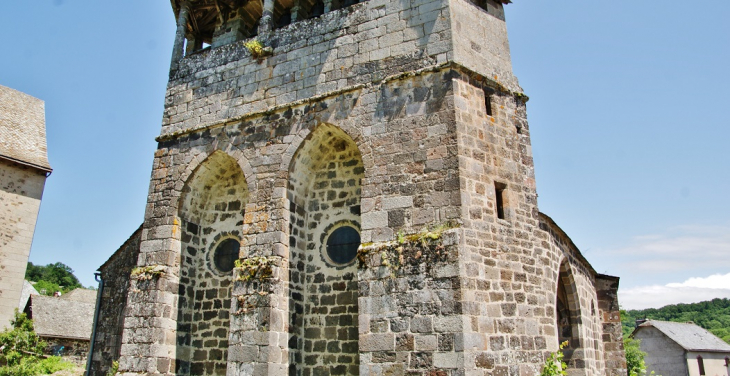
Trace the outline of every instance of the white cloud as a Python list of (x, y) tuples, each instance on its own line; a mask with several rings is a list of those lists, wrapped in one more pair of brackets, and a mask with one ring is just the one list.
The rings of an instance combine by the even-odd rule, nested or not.
[[(625, 276), (637, 281), (642, 280), (644, 285), (653, 281), (667, 281), (669, 276), (682, 279), (692, 276), (722, 272), (730, 269), (730, 224), (721, 225), (703, 226), (691, 225), (671, 227), (662, 233), (633, 237), (626, 245), (617, 248), (600, 250), (605, 262), (613, 274)], [(593, 264), (600, 270), (601, 265)]]
[(706, 277), (696, 277), (690, 278), (680, 283), (671, 283), (664, 285), (655, 285), (641, 286), (624, 289), (619, 289), (619, 301), (622, 307), (626, 309), (634, 309), (659, 308), (670, 304), (687, 303), (692, 303), (710, 300), (716, 298), (730, 298), (730, 273), (726, 274), (716, 274)]
[(722, 275), (723, 274), (715, 274), (704, 278), (700, 277), (691, 278), (681, 283), (671, 283), (667, 284), (667, 287), (676, 288), (687, 287), (707, 289), (730, 289), (730, 273)]

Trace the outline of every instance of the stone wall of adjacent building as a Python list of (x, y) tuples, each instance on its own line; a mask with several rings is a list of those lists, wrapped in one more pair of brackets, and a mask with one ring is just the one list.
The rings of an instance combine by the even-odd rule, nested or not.
[(598, 301), (597, 302), (602, 325), (603, 357), (607, 376), (623, 376), (626, 372), (627, 365), (624, 347), (622, 327), (620, 313), (620, 306), (618, 300), (619, 277), (598, 274), (595, 280), (595, 288), (597, 293)]
[[(254, 60), (241, 41), (194, 53), (182, 59), (171, 73), (161, 134), (155, 158), (137, 266), (157, 271), (148, 278), (131, 281), (120, 365), (122, 374), (221, 374), (224, 363), (227, 375), (317, 375), (330, 374), (452, 376), (536, 375), (550, 352), (558, 349), (556, 302), (559, 284), (565, 288), (571, 308), (571, 374), (598, 375), (606, 372), (605, 333), (608, 298), (598, 299), (596, 274), (563, 232), (539, 215), (524, 95), (512, 75), (501, 4), (486, 0), (486, 8), (461, 0), (410, 2), (371, 0), (309, 20), (300, 21), (259, 38), (273, 49), (273, 55)], [(326, 257), (326, 242), (332, 231), (347, 224), (360, 232), (362, 245), (358, 260), (339, 266)], [(216, 243), (229, 236), (240, 240), (241, 267), (217, 276), (208, 261)], [(217, 329), (200, 331), (198, 346), (194, 346), (193, 325), (207, 325), (206, 311)], [(226, 328), (227, 343), (215, 332)]]
[(9, 161), (0, 157), (0, 328), (9, 326), (15, 310), (19, 304), (34, 232), (46, 178), (46, 173), (35, 168)]
[[(687, 367), (689, 371), (689, 376), (720, 375), (728, 374), (728, 363), (730, 360), (730, 353), (724, 352), (687, 351), (686, 356)], [(702, 358), (704, 374), (700, 372), (698, 356)], [(647, 368), (648, 372), (651, 372), (648, 367)]]
[(63, 338), (52, 337), (41, 337), (42, 340), (46, 342), (45, 354), (60, 356), (66, 361), (73, 363), (79, 367), (85, 367), (89, 353), (90, 340)]
[(653, 327), (646, 327), (635, 333), (634, 338), (641, 341), (640, 346), (642, 350), (646, 352), (645, 361), (647, 367), (647, 371), (654, 371), (657, 375), (680, 376), (689, 375), (690, 371), (688, 367), (689, 360), (686, 357), (686, 350), (669, 338), (659, 330)]
[(98, 316), (90, 372), (89, 376), (105, 376), (114, 361), (118, 361), (120, 356), (125, 311), (130, 282), (130, 276), (132, 269), (136, 266), (139, 253), (141, 230), (141, 225), (130, 237), (99, 269), (103, 281), (102, 294), (98, 309)]

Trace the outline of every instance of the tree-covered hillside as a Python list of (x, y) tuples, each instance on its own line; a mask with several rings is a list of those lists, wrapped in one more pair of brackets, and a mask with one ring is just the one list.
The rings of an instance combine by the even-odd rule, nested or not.
[(53, 295), (54, 292), (59, 291), (65, 293), (80, 287), (83, 287), (76, 276), (73, 274), (73, 270), (65, 264), (59, 262), (45, 266), (35, 265), (29, 262), (27, 266), (25, 278), (30, 281), (36, 282), (34, 286), (41, 293), (47, 295)]
[(621, 311), (624, 336), (628, 336), (633, 330), (635, 326), (635, 320), (647, 318), (649, 319), (678, 322), (686, 322), (691, 321), (699, 326), (708, 330), (730, 344), (730, 299), (718, 299), (720, 298), (709, 301), (689, 304), (683, 304), (669, 305), (658, 309), (630, 310), (623, 310)]

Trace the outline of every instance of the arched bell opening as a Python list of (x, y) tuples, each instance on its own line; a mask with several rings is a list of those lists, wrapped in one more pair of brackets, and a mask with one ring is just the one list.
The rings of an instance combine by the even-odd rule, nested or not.
[(176, 375), (226, 375), (233, 267), (239, 255), (244, 212), (248, 197), (248, 188), (242, 171), (235, 159), (222, 152), (216, 151), (196, 169), (184, 187), (179, 207), (181, 242), (180, 277), (178, 307), (176, 360)]
[(288, 197), (290, 204), (290, 256), (289, 321), (290, 376), (326, 374), (341, 374), (356, 375), (359, 371), (358, 346), (358, 321), (357, 250), (360, 244), (360, 210), (361, 182), (364, 172), (361, 154), (355, 142), (342, 130), (332, 125), (322, 124), (312, 131), (293, 156), (289, 170)]

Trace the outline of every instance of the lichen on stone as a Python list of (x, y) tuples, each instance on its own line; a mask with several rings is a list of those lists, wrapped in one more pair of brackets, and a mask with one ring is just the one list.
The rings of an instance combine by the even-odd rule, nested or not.
[(154, 278), (158, 278), (165, 275), (165, 266), (161, 265), (151, 265), (145, 266), (136, 267), (132, 270), (130, 275), (132, 279), (135, 279), (141, 281), (150, 280)]
[(247, 282), (253, 280), (263, 281), (272, 277), (273, 271), (273, 267), (278, 265), (280, 258), (273, 256), (256, 256), (235, 260), (235, 268), (238, 272), (236, 279), (236, 281)]
[(394, 241), (362, 244), (358, 251), (359, 267), (364, 269), (370, 266), (381, 266), (390, 269), (392, 276), (405, 267), (423, 264), (430, 266), (437, 262), (446, 261), (448, 256), (447, 246), (452, 244), (444, 244), (444, 232), (459, 227), (458, 223), (443, 223), (430, 228), (425, 228), (415, 233), (407, 234), (403, 232), (398, 232)]

